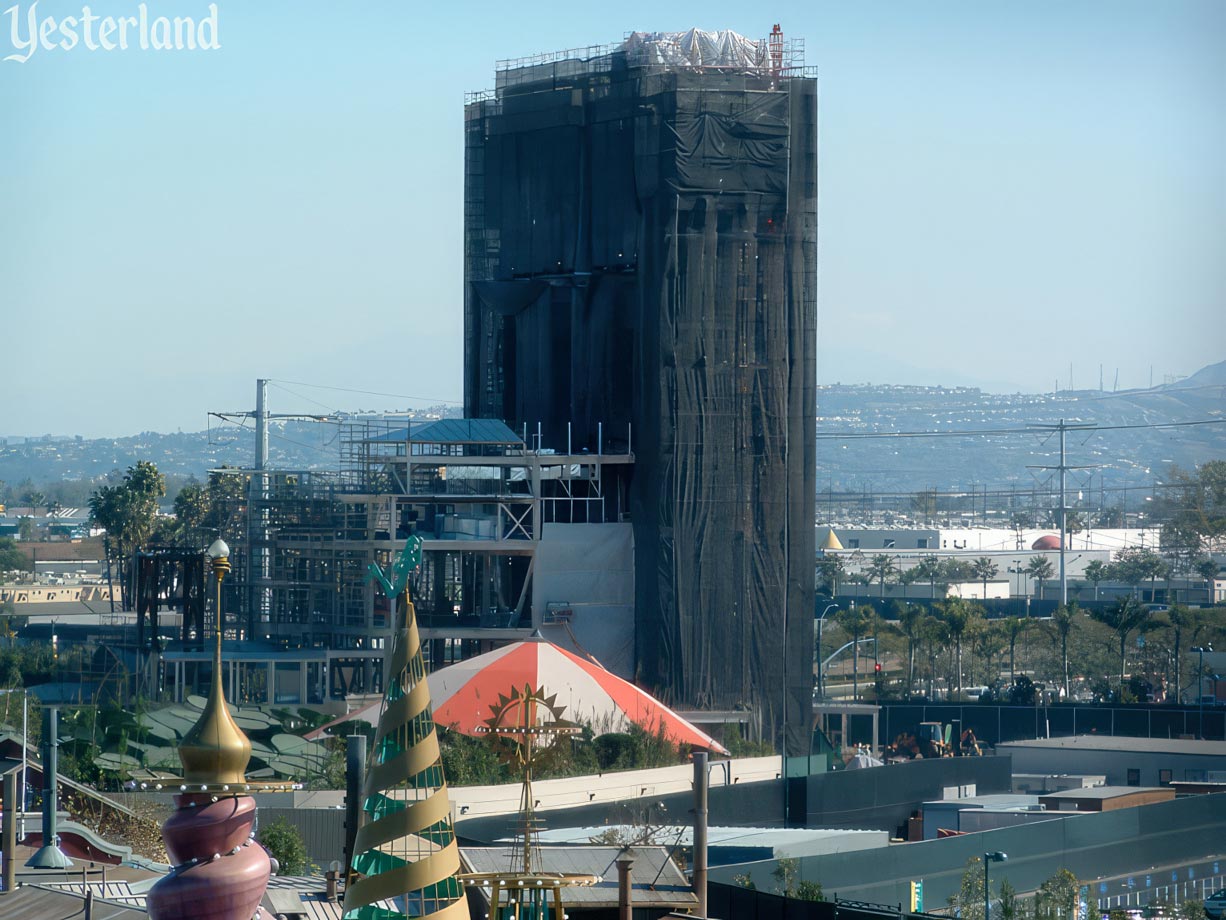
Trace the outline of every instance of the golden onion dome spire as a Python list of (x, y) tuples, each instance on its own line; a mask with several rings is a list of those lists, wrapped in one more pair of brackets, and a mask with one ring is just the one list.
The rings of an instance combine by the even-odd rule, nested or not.
[(184, 781), (194, 784), (221, 785), (246, 783), (245, 770), (251, 756), (251, 742), (232, 718), (225, 699), (222, 675), (222, 626), (221, 585), (226, 573), (230, 570), (228, 545), (218, 538), (206, 552), (211, 561), (216, 581), (216, 621), (212, 684), (209, 698), (200, 717), (179, 746), (179, 755), (184, 771)]

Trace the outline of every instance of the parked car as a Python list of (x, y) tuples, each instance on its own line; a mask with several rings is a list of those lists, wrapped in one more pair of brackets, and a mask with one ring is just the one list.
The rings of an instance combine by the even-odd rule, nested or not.
[(1209, 920), (1222, 920), (1223, 915), (1226, 914), (1226, 887), (1217, 891), (1205, 899), (1203, 903), (1204, 910)]

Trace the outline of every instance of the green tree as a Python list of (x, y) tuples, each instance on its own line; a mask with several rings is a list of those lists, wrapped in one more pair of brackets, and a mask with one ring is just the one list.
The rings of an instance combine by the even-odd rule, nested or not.
[(46, 494), (40, 490), (33, 488), (27, 488), (22, 492), (21, 499), (21, 503), (33, 510), (44, 506), (46, 502)]
[(907, 643), (908, 668), (907, 673), (906, 694), (908, 699), (912, 695), (915, 675), (915, 657), (916, 647), (921, 635), (921, 625), (925, 615), (923, 609), (909, 604), (900, 604), (897, 609), (897, 628)]
[(1145, 547), (1141, 552), (1140, 564), (1143, 576), (1150, 580), (1150, 601), (1154, 602), (1156, 598), (1156, 580), (1169, 577), (1171, 566), (1160, 554)]
[(1118, 641), (1119, 655), (1119, 689), (1122, 697), (1125, 684), (1127, 640), (1133, 632), (1144, 627), (1149, 619), (1149, 613), (1135, 597), (1130, 596), (1121, 598), (1107, 609), (1090, 611), (1090, 617), (1105, 626), (1115, 634)]
[(953, 914), (964, 920), (984, 920), (984, 873), (982, 857), (972, 857), (966, 863), (958, 891), (949, 897), (948, 902)]
[(1070, 639), (1079, 621), (1078, 617), (1079, 609), (1077, 603), (1073, 601), (1067, 605), (1058, 606), (1046, 623), (1045, 628), (1049, 637), (1060, 654), (1062, 682), (1065, 699), (1070, 697), (1069, 646)]
[(148, 461), (140, 461), (126, 471), (120, 484), (100, 487), (89, 499), (90, 517), (93, 522), (107, 531), (105, 547), (109, 558), (119, 559), (122, 575), (120, 580), (124, 609), (130, 609), (129, 570), (133, 553), (148, 542), (153, 533), (158, 509), (158, 499), (165, 495), (165, 479), (154, 464)]
[(853, 667), (853, 702), (858, 696), (859, 671), (858, 666), (858, 650), (860, 641), (864, 636), (867, 629), (875, 612), (871, 606), (863, 605), (840, 610), (835, 613), (838, 623), (849, 636), (852, 643)]
[(220, 532), (214, 520), (213, 498), (215, 489), (213, 482), (214, 475), (207, 485), (191, 479), (182, 486), (173, 501), (174, 517), (159, 519), (152, 538), (154, 542), (198, 549), (208, 545)]
[(929, 582), (931, 590), (930, 595), (932, 599), (936, 598), (935, 586), (942, 573), (941, 561), (937, 556), (929, 555), (922, 558), (915, 568), (920, 578)]
[(23, 542), (30, 542), (35, 540), (37, 535), (37, 528), (34, 519), (28, 516), (24, 516), (19, 519), (18, 528), (18, 533), (19, 539)]
[(894, 557), (888, 554), (876, 554), (871, 559), (867, 573), (871, 579), (879, 582), (880, 588), (880, 598), (884, 600), (884, 591), (886, 580), (896, 573), (897, 567)]
[(1035, 911), (1037, 920), (1068, 920), (1075, 916), (1079, 893), (1079, 883), (1077, 877), (1066, 869), (1061, 869), (1041, 884), (1035, 895)]
[(1044, 582), (1050, 579), (1054, 573), (1054, 567), (1052, 562), (1047, 556), (1038, 555), (1031, 558), (1023, 570), (1026, 574), (1037, 581), (1038, 587), (1038, 598), (1043, 600), (1043, 592)]
[(1094, 586), (1094, 600), (1097, 601), (1099, 597), (1099, 586), (1101, 582), (1107, 580), (1110, 576), (1109, 566), (1101, 560), (1093, 560), (1086, 564), (1084, 570), (1084, 575)]
[(936, 605), (938, 613), (945, 625), (954, 644), (956, 680), (954, 690), (955, 694), (960, 694), (962, 688), (963, 668), (962, 656), (963, 652), (963, 643), (968, 634), (976, 627), (976, 611), (971, 605), (961, 598), (952, 597)]
[(959, 583), (968, 581), (974, 577), (971, 564), (950, 556), (941, 563), (941, 579), (947, 583)]
[[(818, 883), (799, 879), (799, 859), (785, 856), (779, 860), (772, 874), (777, 884), (777, 891), (785, 897), (810, 901), (825, 901), (822, 886)], [(743, 883), (740, 876), (733, 879), (744, 887), (753, 888), (752, 879), (747, 874)]]
[(1008, 642), (1009, 654), (1010, 678), (1012, 682), (1015, 678), (1015, 653), (1017, 641), (1027, 632), (1031, 625), (1032, 620), (1011, 616), (1001, 621), (1001, 628)]
[(1165, 614), (1165, 619), (1172, 636), (1172, 660), (1174, 675), (1174, 690), (1176, 700), (1182, 687), (1183, 661), (1183, 651), (1185, 635), (1190, 634), (1194, 637), (1204, 621), (1201, 612), (1180, 604), (1175, 604)]
[(1193, 561), (1193, 569), (1206, 583), (1207, 597), (1211, 603), (1214, 599), (1214, 582), (1220, 570), (1219, 564), (1212, 557), (1204, 557)]
[(1000, 915), (1002, 920), (1017, 920), (1019, 913), (1019, 905), (1015, 888), (1006, 878), (1002, 878), (999, 887)]
[(0, 573), (9, 572), (22, 572), (31, 570), (31, 563), (22, 550), (11, 537), (3, 536), (0, 540)]
[(819, 883), (806, 880), (800, 880), (796, 887), (795, 898), (799, 900), (814, 901), (825, 901), (823, 886)]
[(819, 586), (824, 586), (828, 594), (832, 598), (838, 593), (838, 589), (845, 573), (845, 564), (841, 555), (833, 554), (823, 554), (817, 561), (817, 570), (819, 581)]
[[(14, 649), (17, 633), (28, 624), (28, 617), (24, 615), (16, 615), (13, 603), (7, 600), (0, 602), (0, 638), (7, 649)], [(18, 680), (6, 684), (0, 683), (0, 686), (20, 686), (20, 677), (18, 673)]]
[(799, 865), (799, 859), (786, 857), (778, 860), (777, 865), (771, 873), (777, 884), (776, 888), (779, 893), (785, 897), (792, 897), (794, 894)]
[(262, 827), (257, 835), (257, 840), (279, 864), (278, 874), (284, 876), (298, 876), (306, 873), (310, 865), (305, 843), (301, 832), (284, 817), (279, 817), (270, 824)]
[(1112, 566), (1112, 571), (1118, 578), (1131, 586), (1135, 592), (1142, 582), (1149, 580), (1151, 584), (1151, 601), (1154, 595), (1154, 586), (1157, 579), (1165, 576), (1168, 566), (1162, 556), (1150, 548), (1130, 548), (1121, 551)]
[[(1008, 644), (1008, 638), (1000, 621), (989, 621), (983, 616), (981, 606), (977, 611), (969, 636), (974, 657), (968, 669), (972, 684), (981, 682), (986, 685), (994, 683), (999, 677), (1000, 669), (998, 659), (1004, 652)], [(980, 672), (982, 676), (982, 680), (975, 680)]]
[(1189, 556), (1221, 549), (1222, 542), (1226, 539), (1226, 460), (1214, 460), (1204, 464), (1191, 473), (1173, 466), (1167, 476), (1167, 487), (1163, 491), (1154, 512), (1164, 519), (1162, 531), (1163, 547), (1184, 552)]
[(982, 596), (985, 600), (987, 596), (987, 585), (988, 581), (996, 577), (999, 572), (999, 566), (989, 557), (977, 557), (971, 564), (971, 571), (975, 578), (981, 580), (983, 591)]
[(932, 520), (938, 512), (938, 504), (939, 492), (935, 489), (926, 489), (915, 493), (911, 501), (912, 511), (918, 516), (925, 520)]
[(934, 681), (936, 677), (936, 665), (939, 654), (949, 640), (949, 630), (941, 616), (928, 614), (921, 619), (919, 631), (925, 650), (926, 675), (928, 683), (928, 690), (927, 695), (931, 700), (934, 695)]

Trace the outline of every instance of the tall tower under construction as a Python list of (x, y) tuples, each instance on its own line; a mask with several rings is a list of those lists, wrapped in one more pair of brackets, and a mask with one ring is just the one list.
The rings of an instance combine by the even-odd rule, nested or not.
[(754, 41), (731, 32), (637, 33), (614, 45), (498, 63), (495, 90), (471, 96), (466, 106), (465, 259), (465, 411), (471, 417), (497, 418), (545, 443), (634, 453), (629, 512), (635, 539), (636, 675), (675, 706), (753, 710), (767, 738), (785, 728), (790, 752), (806, 752), (813, 673), (816, 362), (816, 77), (803, 66), (803, 47), (776, 28), (768, 40)]

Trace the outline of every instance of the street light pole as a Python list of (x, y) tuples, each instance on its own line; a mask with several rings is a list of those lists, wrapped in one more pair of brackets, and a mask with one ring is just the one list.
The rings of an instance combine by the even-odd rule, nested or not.
[(1008, 858), (1006, 853), (997, 851), (985, 853), (983, 858), (984, 862), (984, 905), (985, 913), (984, 920), (990, 920), (990, 898), (989, 875), (989, 864), (992, 862), (1003, 862)]
[[(858, 701), (858, 641), (853, 641), (853, 704)], [(855, 604), (854, 599), (849, 602), (849, 606), (854, 614)], [(856, 633), (852, 635), (854, 640), (858, 640), (858, 627)]]
[(824, 691), (824, 677), (822, 663), (822, 640), (823, 634), (824, 618), (830, 610), (839, 608), (838, 603), (832, 603), (826, 607), (818, 618), (818, 629), (816, 663), (817, 667), (818, 695), (818, 700), (824, 700), (825, 696)]

